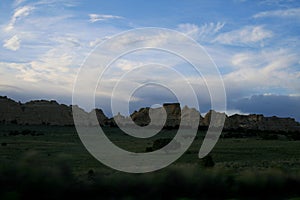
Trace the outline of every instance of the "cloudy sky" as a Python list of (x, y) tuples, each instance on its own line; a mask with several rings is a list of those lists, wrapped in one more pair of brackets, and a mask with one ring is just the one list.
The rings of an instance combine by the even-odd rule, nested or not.
[[(56, 99), (59, 103), (72, 104), (72, 90), (77, 73), (86, 56), (100, 43), (123, 31), (146, 27), (158, 27), (171, 29), (184, 33), (195, 40), (204, 47), (218, 67), (224, 82), (227, 98), (227, 113), (260, 113), (270, 116), (274, 115), (286, 117), (293, 117), (300, 121), (300, 2), (296, 0), (270, 0), (254, 1), (250, 0), (206, 1), (193, 0), (183, 1), (172, 0), (160, 1), (156, 0), (150, 1), (128, 0), (120, 1), (112, 0), (108, 1), (96, 0), (83, 1), (77, 0), (70, 1), (64, 0), (0, 0), (0, 95), (5, 96), (24, 102), (33, 99)], [(119, 70), (113, 70), (105, 76), (107, 84), (113, 84), (120, 70), (125, 73), (134, 66), (141, 65), (154, 58), (166, 58), (171, 55), (155, 56), (157, 52), (141, 54), (121, 58), (113, 65)], [(160, 88), (144, 88), (144, 92), (137, 92), (132, 105), (133, 109), (142, 106), (169, 101), (175, 101), (173, 95)], [(108, 103), (104, 101), (106, 90), (98, 93), (99, 104), (106, 113), (110, 113)], [(206, 111), (210, 108), (209, 98), (198, 94), (202, 111)], [(181, 72), (187, 71), (188, 67), (173, 57), (168, 64), (180, 68)], [(163, 72), (155, 72), (159, 78), (172, 79)], [(186, 73), (187, 78), (192, 82), (194, 77), (192, 73)], [(147, 74), (141, 74), (140, 79), (147, 79)], [(108, 91), (113, 88), (105, 87)]]

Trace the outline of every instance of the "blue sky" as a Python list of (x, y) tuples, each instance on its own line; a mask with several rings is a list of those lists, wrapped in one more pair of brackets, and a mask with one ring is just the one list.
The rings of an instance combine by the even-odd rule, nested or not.
[[(121, 1), (107, 1), (91, 0), (87, 1), (47, 0), (34, 1), (30, 0), (1, 0), (0, 6), (0, 95), (6, 95), (16, 100), (23, 101), (34, 99), (55, 99), (62, 103), (71, 104), (72, 88), (79, 68), (84, 59), (96, 45), (118, 33), (135, 28), (154, 27), (169, 28), (183, 33), (194, 39), (205, 48), (219, 68), (225, 85), (227, 97), (227, 113), (261, 113), (267, 115), (289, 116), (300, 119), (300, 2), (296, 0), (269, 0), (261, 1), (239, 0), (217, 1), (199, 1), (194, 0), (180, 1), (172, 0), (160, 1), (156, 0), (150, 1), (127, 0)], [(166, 95), (159, 95), (147, 90), (136, 94), (139, 100), (132, 105), (133, 109), (141, 106), (175, 100), (168, 92), (162, 92)], [(123, 58), (115, 65), (126, 71), (128, 67), (145, 62), (140, 55), (133, 58)], [(205, 113), (209, 108), (209, 100), (205, 98), (200, 106)], [(109, 103), (98, 103), (109, 114)], [(174, 62), (173, 64), (185, 71), (188, 67)], [(113, 72), (111, 76), (107, 76), (108, 81), (112, 81), (114, 77)], [(105, 99), (99, 94), (98, 99)]]

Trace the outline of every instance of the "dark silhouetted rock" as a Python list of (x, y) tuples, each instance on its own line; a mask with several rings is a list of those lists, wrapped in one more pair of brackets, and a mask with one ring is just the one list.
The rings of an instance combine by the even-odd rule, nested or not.
[[(222, 127), (224, 121), (224, 129), (227, 130), (264, 131), (291, 132), (300, 132), (300, 124), (292, 118), (266, 117), (262, 115), (253, 114), (247, 115), (240, 115), (236, 114), (228, 117), (225, 113), (221, 113), (211, 110), (203, 118), (197, 110), (186, 106), (181, 110), (179, 103), (165, 103), (162, 108), (142, 108), (138, 111), (136, 111), (127, 117), (120, 114), (110, 119), (107, 118), (101, 109), (95, 109), (88, 113), (81, 108), (75, 105), (71, 106), (60, 104), (53, 100), (49, 101), (45, 100), (41, 100), (31, 101), (24, 104), (16, 102), (6, 97), (0, 97), (0, 123), (4, 124), (37, 125), (50, 125), (65, 126), (74, 125), (72, 109), (78, 110), (76, 118), (79, 119), (79, 125), (85, 126), (90, 125), (94, 126), (99, 124), (102, 126), (117, 126), (116, 121), (120, 122), (123, 125), (131, 124), (131, 119), (136, 125), (145, 126), (151, 123), (155, 126), (160, 124), (161, 118), (159, 117), (166, 113), (167, 113), (165, 127), (170, 129), (177, 128), (181, 125), (185, 127), (208, 127), (212, 121), (213, 122), (212, 127)], [(292, 136), (298, 138), (299, 134), (295, 134)]]

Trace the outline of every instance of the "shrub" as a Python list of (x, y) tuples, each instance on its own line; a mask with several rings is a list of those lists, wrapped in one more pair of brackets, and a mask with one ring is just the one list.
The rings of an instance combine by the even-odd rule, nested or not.
[(291, 139), (296, 140), (300, 140), (300, 132), (290, 132), (289, 134)]
[(1, 146), (7, 146), (7, 144), (8, 143), (5, 142), (1, 143)]
[(162, 148), (170, 143), (172, 139), (170, 138), (162, 138), (158, 139), (154, 141), (152, 146), (153, 150), (157, 150)]
[(151, 147), (146, 147), (146, 150), (144, 151), (148, 152), (152, 152), (153, 150), (153, 148)]
[(18, 124), (17, 121), (18, 120), (11, 120), (11, 124)]
[(204, 158), (200, 159), (200, 165), (203, 167), (208, 168), (216, 166), (215, 165), (215, 161), (214, 163), (212, 156), (210, 155), (205, 156)]
[[(153, 143), (152, 148), (154, 151), (162, 148), (168, 145), (169, 145), (169, 144), (172, 140), (172, 138), (162, 138), (155, 140)], [(180, 148), (181, 146), (182, 145), (178, 142), (177, 141), (173, 141), (171, 146), (170, 146), (166, 149), (164, 150), (169, 151), (176, 150)]]
[(271, 133), (267, 132), (262, 132), (258, 134), (259, 136), (260, 137), (265, 140), (277, 140), (278, 139), (278, 135), (276, 134)]
[(20, 134), (19, 131), (9, 131), (9, 136), (15, 136)]

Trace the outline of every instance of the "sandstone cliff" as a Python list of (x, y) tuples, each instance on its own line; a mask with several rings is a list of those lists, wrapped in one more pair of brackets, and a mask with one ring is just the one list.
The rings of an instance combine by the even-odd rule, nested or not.
[(0, 95), (0, 122), (3, 123), (17, 123), (17, 121), (21, 119), (22, 113), (21, 104), (14, 101), (5, 97), (1, 97)]
[[(240, 115), (236, 114), (228, 117), (223, 113), (219, 113), (212, 110), (207, 113), (203, 118), (197, 110), (186, 106), (181, 109), (180, 104), (178, 103), (168, 103), (163, 104), (163, 108), (141, 108), (140, 110), (133, 113), (128, 117), (123, 116), (119, 114), (114, 117), (124, 124), (129, 124), (130, 120), (134, 121), (135, 124), (142, 126), (148, 125), (151, 121), (149, 115), (151, 111), (157, 116), (161, 116), (165, 111), (167, 115), (165, 126), (167, 128), (177, 128), (180, 124), (186, 127), (193, 127), (197, 126), (208, 127), (212, 116), (215, 116), (216, 121), (215, 125), (221, 124), (222, 120), (225, 118), (224, 130), (238, 130), (281, 131), (300, 131), (300, 124), (292, 118), (266, 117), (262, 115), (253, 114), (247, 115)], [(4, 124), (37, 125), (52, 125), (65, 126), (74, 125), (72, 110), (72, 106), (68, 106), (63, 104), (59, 104), (55, 101), (38, 100), (29, 102), (24, 104), (16, 102), (9, 98), (0, 96), (0, 123)], [(116, 126), (116, 124), (113, 118), (107, 118), (101, 109), (94, 109), (89, 113), (75, 105), (73, 108), (79, 110), (79, 118), (81, 118), (81, 125), (87, 125)], [(152, 123), (154, 125), (158, 125), (160, 118), (158, 117), (154, 117)], [(94, 116), (96, 116), (98, 120), (95, 120)]]
[(247, 130), (274, 131), (299, 131), (300, 129), (300, 124), (297, 122), (292, 118), (281, 118), (273, 116), (274, 117), (265, 117), (262, 115), (253, 114), (247, 115), (241, 115), (235, 114), (235, 115), (228, 117), (227, 118), (224, 125), (224, 129), (232, 130), (243, 129)]
[[(63, 104), (59, 104), (55, 101), (51, 101), (41, 100), (31, 101), (24, 104), (16, 102), (6, 97), (0, 97), (0, 122), (6, 124), (34, 125), (48, 125), (67, 126), (74, 125), (73, 117), (72, 112), (72, 107)], [(102, 110), (97, 109), (92, 111), (88, 113), (81, 109), (80, 116), (87, 116), (87, 120), (81, 123), (89, 124), (93, 122), (90, 120), (92, 115), (96, 114), (97, 117), (100, 125), (104, 125), (107, 118), (104, 114)], [(95, 126), (98, 122), (94, 122), (94, 123)]]

